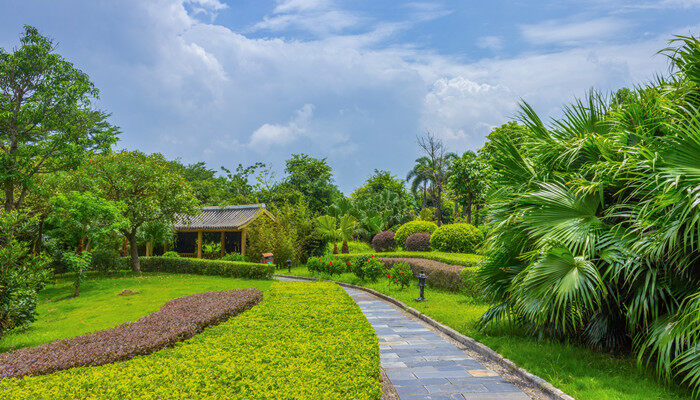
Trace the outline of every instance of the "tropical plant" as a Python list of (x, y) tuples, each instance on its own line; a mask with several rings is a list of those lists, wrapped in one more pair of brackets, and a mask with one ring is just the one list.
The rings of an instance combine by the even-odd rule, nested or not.
[[(444, 143), (438, 138), (428, 131), (424, 136), (418, 138), (418, 144), (425, 156), (426, 161), (422, 159), (420, 169), (421, 178), (417, 177), (413, 179), (427, 180), (430, 184), (430, 189), (428, 192), (436, 208), (436, 220), (440, 225), (443, 221), (442, 205), (443, 199), (443, 193), (447, 184), (449, 173), (449, 168), (451, 161), (457, 156), (453, 153), (446, 152)], [(409, 173), (409, 178), (411, 177), (411, 173)]]
[(692, 37), (676, 37), (673, 47), (665, 50), (672, 63), (673, 75), (609, 101), (596, 92), (564, 109), (563, 117), (546, 126), (529, 105), (523, 103), (521, 119), (526, 128), (518, 146), (504, 136), (491, 137), (489, 147), (495, 183), (489, 202), (493, 229), (488, 241), (488, 257), (478, 275), (494, 305), (482, 318), (483, 327), (507, 317), (536, 335), (578, 340), (602, 349), (635, 351), (640, 364), (651, 367), (663, 379), (686, 383), (696, 395), (700, 393), (700, 359), (698, 355), (700, 302), (700, 117), (700, 41)]

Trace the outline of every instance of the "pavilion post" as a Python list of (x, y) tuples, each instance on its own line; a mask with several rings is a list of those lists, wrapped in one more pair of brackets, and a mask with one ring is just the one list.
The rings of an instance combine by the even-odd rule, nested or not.
[(152, 255), (152, 243), (149, 241), (147, 241), (146, 244), (146, 257), (151, 257)]
[(244, 255), (246, 254), (246, 231), (245, 229), (241, 231), (241, 245), (240, 243), (241, 254)]
[(202, 258), (202, 249), (203, 235), (203, 231), (198, 231), (197, 234), (197, 258)]
[(225, 233), (223, 230), (221, 233), (221, 258), (223, 258), (225, 254)]

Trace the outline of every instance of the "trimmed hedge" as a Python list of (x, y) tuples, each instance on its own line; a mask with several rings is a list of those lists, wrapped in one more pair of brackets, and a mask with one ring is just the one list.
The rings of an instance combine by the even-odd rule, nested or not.
[[(264, 279), (271, 279), (275, 270), (275, 265), (245, 262), (214, 260), (191, 258), (139, 257), (142, 272), (155, 272), (178, 273), (206, 275), (221, 276), (239, 278)], [(122, 257), (120, 262), (123, 269), (131, 269), (131, 259), (127, 257)]]
[[(484, 258), (483, 256), (475, 254), (447, 253), (443, 252), (413, 252), (403, 251), (401, 252), (394, 252), (382, 253), (380, 257), (411, 258), (419, 258), (437, 261), (452, 265), (458, 265), (466, 267), (476, 267)], [(361, 256), (369, 256), (375, 253), (365, 253), (363, 254), (337, 255), (333, 256), (346, 261), (350, 261), (356, 257)]]
[(383, 252), (392, 251), (396, 249), (397, 242), (395, 240), (395, 232), (391, 231), (384, 231), (375, 235), (372, 240), (372, 247), (375, 251), (379, 252)]
[(424, 232), (409, 235), (406, 239), (404, 248), (408, 251), (430, 251), (430, 242), (431, 234)]
[(315, 399), (379, 400), (381, 395), (379, 377), (379, 351), (375, 332), (354, 301), (338, 285), (327, 283), (274, 282), (260, 304), (235, 318), (211, 328), (176, 347), (126, 361), (97, 367), (81, 367), (42, 376), (0, 380), (0, 397), (7, 400), (84, 398), (99, 399)]
[(422, 271), (427, 275), (426, 283), (432, 287), (440, 288), (452, 291), (459, 291), (463, 284), (460, 272), (463, 268), (462, 266), (449, 265), (444, 263), (432, 260), (411, 258), (380, 258), (384, 263), (386, 268), (392, 269), (394, 264), (403, 263), (410, 265), (414, 275), (415, 276)]
[(407, 237), (415, 233), (419, 233), (423, 232), (431, 234), (438, 228), (434, 222), (415, 220), (417, 221), (411, 221), (404, 224), (396, 231), (395, 239), (396, 243), (401, 246), (405, 246), (405, 242)]
[(431, 235), (430, 244), (432, 248), (438, 251), (451, 252), (471, 253), (484, 242), (484, 234), (478, 229), (471, 224), (461, 223), (444, 225), (435, 230)]
[(38, 346), (0, 354), (0, 378), (47, 374), (75, 367), (102, 365), (132, 358), (139, 355), (151, 354), (163, 348), (187, 339), (201, 332), (206, 328), (217, 324), (252, 307), (261, 301), (263, 296), (260, 290), (252, 288), (200, 293), (170, 300), (158, 310), (131, 323), (127, 322), (114, 328), (78, 336), (73, 338), (58, 340)]

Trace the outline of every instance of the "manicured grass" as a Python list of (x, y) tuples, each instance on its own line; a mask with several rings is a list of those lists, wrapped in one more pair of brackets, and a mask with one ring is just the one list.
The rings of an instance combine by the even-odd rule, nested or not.
[[(502, 327), (486, 332), (479, 331), (475, 326), (477, 320), (489, 305), (462, 294), (432, 289), (426, 291), (427, 302), (415, 302), (418, 292), (415, 281), (411, 283), (411, 287), (402, 291), (386, 279), (373, 283), (359, 281), (354, 275), (347, 273), (339, 276), (334, 274), (333, 280), (365, 286), (398, 299), (437, 320), (485, 344), (522, 367), (550, 382), (578, 400), (666, 400), (691, 399), (690, 394), (680, 389), (666, 387), (636, 367), (635, 360), (627, 356), (617, 356), (592, 350), (575, 345), (548, 341), (539, 341), (506, 327)], [(314, 276), (303, 266), (292, 269), (292, 274), (302, 276)], [(286, 274), (286, 270), (279, 272)]]
[[(37, 320), (26, 328), (18, 329), (10, 332), (0, 340), (0, 353), (14, 348), (30, 347), (58, 339), (67, 338), (90, 332), (106, 329), (128, 321), (133, 321), (160, 308), (168, 300), (186, 295), (207, 291), (254, 287), (266, 291), (269, 287), (272, 281), (260, 280), (251, 280), (213, 276), (146, 273), (139, 275), (125, 273), (109, 277), (101, 277), (96, 275), (82, 283), (79, 297), (72, 299), (72, 282), (66, 278), (59, 278), (56, 284), (50, 285), (39, 293), (38, 316)], [(140, 290), (139, 294), (128, 296), (117, 296), (123, 289)]]
[(379, 373), (379, 353), (376, 336), (371, 326), (352, 299), (337, 285), (324, 283), (275, 282), (265, 294), (262, 302), (250, 310), (171, 348), (154, 354), (100, 367), (82, 367), (42, 376), (0, 380), (0, 399), (52, 399), (75, 398), (110, 399), (333, 399), (378, 400), (380, 396)]
[[(423, 258), (441, 262), (452, 265), (459, 265), (467, 267), (471, 267), (475, 266), (482, 261), (483, 257), (479, 255), (475, 254), (452, 253), (432, 251), (426, 252), (398, 251), (394, 252), (368, 252), (351, 254), (352, 257), (363, 255), (369, 255), (374, 254), (379, 257), (396, 258)], [(341, 257), (347, 257), (348, 255), (341, 255)]]

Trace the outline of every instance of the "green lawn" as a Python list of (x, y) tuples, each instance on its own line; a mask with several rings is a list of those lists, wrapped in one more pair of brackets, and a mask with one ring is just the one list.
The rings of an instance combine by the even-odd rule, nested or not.
[[(579, 400), (664, 400), (691, 399), (690, 395), (680, 389), (669, 389), (657, 381), (649, 374), (642, 372), (636, 367), (634, 359), (624, 356), (619, 357), (569, 344), (541, 341), (522, 336), (517, 332), (504, 328), (485, 333), (475, 329), (475, 322), (488, 307), (485, 303), (473, 299), (462, 294), (432, 289), (426, 291), (427, 302), (414, 302), (419, 292), (412, 281), (412, 287), (401, 291), (385, 278), (376, 283), (360, 282), (353, 274), (342, 274), (331, 279), (368, 287), (398, 299), (439, 321), (487, 345), (524, 368), (548, 381)], [(292, 269), (292, 274), (302, 276), (314, 276), (303, 266)], [(286, 269), (278, 272), (286, 274)]]
[[(90, 281), (86, 284), (85, 301), (63, 309), (68, 314), (62, 323), (60, 336), (65, 336), (67, 327), (89, 315), (101, 322), (91, 325), (103, 327), (134, 318), (156, 308), (169, 297), (201, 291), (254, 286), (264, 290), (264, 298), (257, 306), (168, 349), (122, 362), (95, 367), (79, 367), (47, 375), (19, 379), (9, 378), (0, 380), (0, 398), (9, 400), (20, 399), (258, 399), (335, 399), (378, 400), (380, 396), (379, 371), (379, 351), (375, 333), (355, 302), (337, 285), (329, 283), (272, 282), (186, 275), (151, 275), (140, 278), (127, 277)], [(43, 300), (64, 298), (67, 287), (58, 285), (49, 288), (42, 295)], [(143, 290), (141, 295), (135, 295), (127, 305), (116, 294), (125, 288)], [(120, 313), (107, 319), (96, 315)], [(39, 324), (47, 322), (40, 317)], [(74, 300), (59, 300), (68, 303)]]
[[(72, 282), (64, 278), (59, 278), (56, 284), (50, 285), (40, 292), (37, 310), (37, 320), (27, 328), (19, 329), (10, 332), (0, 340), (0, 352), (8, 351), (12, 348), (30, 347), (58, 339), (67, 338), (90, 332), (107, 329), (127, 321), (133, 321), (160, 308), (167, 301), (174, 298), (201, 292), (249, 287), (255, 287), (264, 291), (269, 288), (271, 281), (261, 280), (248, 280), (213, 276), (146, 273), (140, 276), (126, 273), (110, 277), (95, 276), (82, 284), (79, 297), (72, 299)], [(137, 290), (141, 293), (129, 296), (117, 296), (124, 289)]]

